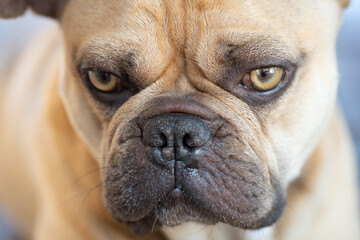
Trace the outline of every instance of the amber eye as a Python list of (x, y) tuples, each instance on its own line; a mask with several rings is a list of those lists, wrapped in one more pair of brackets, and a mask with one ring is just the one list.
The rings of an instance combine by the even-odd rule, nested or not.
[(280, 84), (283, 78), (284, 70), (283, 68), (277, 67), (269, 67), (267, 68), (263, 68), (254, 70), (250, 72), (250, 77), (251, 85), (254, 90), (263, 91), (268, 91), (274, 88)]
[(88, 72), (88, 77), (91, 83), (94, 87), (100, 91), (105, 92), (110, 92), (121, 89), (121, 83), (118, 77), (110, 73), (97, 70), (91, 70), (89, 71)]

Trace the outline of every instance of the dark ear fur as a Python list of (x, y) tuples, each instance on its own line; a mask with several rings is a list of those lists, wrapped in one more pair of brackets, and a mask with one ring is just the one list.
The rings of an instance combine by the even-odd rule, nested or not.
[(29, 6), (35, 12), (39, 14), (54, 18), (59, 18), (64, 7), (67, 1), (68, 0), (0, 0), (0, 18), (12, 18), (17, 17), (23, 14)]
[(341, 7), (345, 8), (349, 5), (350, 1), (351, 0), (339, 0)]

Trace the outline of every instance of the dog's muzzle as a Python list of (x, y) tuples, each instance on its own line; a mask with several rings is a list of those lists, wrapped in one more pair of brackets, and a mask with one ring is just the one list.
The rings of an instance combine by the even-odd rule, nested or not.
[(155, 226), (175, 226), (187, 221), (193, 221), (209, 224), (221, 222), (248, 229), (255, 229), (269, 225), (275, 222), (281, 214), (285, 201), (285, 193), (275, 178), (270, 179), (272, 175), (267, 173), (266, 156), (258, 148), (261, 144), (258, 132), (239, 117), (237, 123), (232, 123), (213, 112), (209, 109), (194, 102), (176, 102), (158, 101), (142, 113), (128, 122), (111, 135), (111, 147), (107, 152), (108, 166), (105, 170), (104, 197), (107, 208), (115, 219), (129, 224), (135, 233), (149, 232)]
[(153, 148), (153, 159), (154, 163), (167, 166), (169, 165), (173, 165), (174, 161), (181, 161), (185, 163), (185, 165), (189, 165), (199, 152), (198, 150), (209, 141), (211, 132), (208, 126), (199, 118), (194, 116), (183, 114), (167, 114), (165, 115), (160, 115), (153, 118), (148, 121), (144, 128), (143, 136), (143, 140), (146, 145)]

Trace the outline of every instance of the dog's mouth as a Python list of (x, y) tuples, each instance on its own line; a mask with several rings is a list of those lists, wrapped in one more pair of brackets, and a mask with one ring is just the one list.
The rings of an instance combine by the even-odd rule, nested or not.
[[(245, 229), (256, 229), (270, 225), (280, 217), (285, 202), (284, 191), (268, 171), (262, 152), (251, 144), (259, 144), (253, 133), (235, 127), (226, 121), (218, 118), (212, 119), (203, 119), (197, 116), (175, 113), (167, 113), (154, 116), (140, 124), (135, 120), (126, 127), (127, 131), (121, 131), (110, 151), (109, 160), (109, 166), (105, 174), (105, 190), (104, 197), (107, 208), (114, 218), (123, 222), (127, 222), (133, 231), (138, 234), (148, 233), (158, 226), (175, 226), (183, 222), (192, 221), (207, 224), (213, 224), (221, 222)], [(241, 136), (251, 138), (252, 142)]]
[(175, 226), (187, 221), (194, 221), (203, 223), (208, 224), (214, 224), (218, 222), (218, 220), (212, 216), (211, 216), (198, 206), (196, 202), (192, 201), (191, 196), (189, 196), (177, 187), (166, 194), (164, 198), (159, 202), (156, 205), (150, 213), (145, 217), (139, 220), (135, 221), (128, 221), (127, 223), (130, 227), (133, 232), (137, 235), (144, 235), (148, 233), (153, 231), (160, 226)]

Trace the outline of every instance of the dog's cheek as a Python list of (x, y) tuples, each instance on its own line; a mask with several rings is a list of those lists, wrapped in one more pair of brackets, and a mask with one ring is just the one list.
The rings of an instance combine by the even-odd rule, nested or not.
[(78, 79), (73, 75), (69, 69), (65, 67), (62, 71), (62, 77), (60, 78), (59, 89), (60, 96), (65, 108), (68, 117), (72, 126), (82, 140), (87, 146), (94, 158), (97, 160), (101, 159), (102, 152), (101, 149), (103, 145), (102, 142), (103, 128), (103, 124), (97, 114), (94, 113), (94, 107), (91, 101), (89, 101), (84, 90), (80, 84)]
[[(300, 175), (302, 167), (315, 148), (327, 126), (335, 105), (337, 83), (334, 63), (329, 60), (321, 60), (323, 57), (318, 56), (319, 60), (311, 59), (299, 73), (293, 88), (290, 93), (288, 98), (282, 103), (282, 109), (274, 112), (267, 118), (267, 122), (265, 128), (278, 162), (279, 170), (282, 174), (282, 182), (286, 185), (295, 179)], [(329, 66), (334, 66), (331, 71), (319, 71), (325, 69)]]
[(211, 146), (207, 150), (204, 155), (197, 159), (197, 169), (190, 169), (182, 173), (177, 179), (183, 178), (184, 186), (195, 202), (209, 213), (220, 221), (226, 223), (239, 227), (249, 229), (255, 229), (272, 224), (280, 217), (285, 203), (285, 192), (277, 182), (268, 171), (264, 155), (257, 155), (250, 145), (233, 134), (229, 133), (225, 137), (213, 139)]
[(113, 149), (110, 158), (109, 165), (105, 174), (105, 191), (104, 195), (106, 203), (108, 209), (116, 219), (123, 221), (136, 221), (148, 215), (155, 207), (158, 202), (162, 199), (164, 194), (172, 190), (174, 185), (173, 178), (173, 171), (159, 168), (150, 161), (148, 152), (143, 146), (140, 139), (131, 139), (126, 142)]

